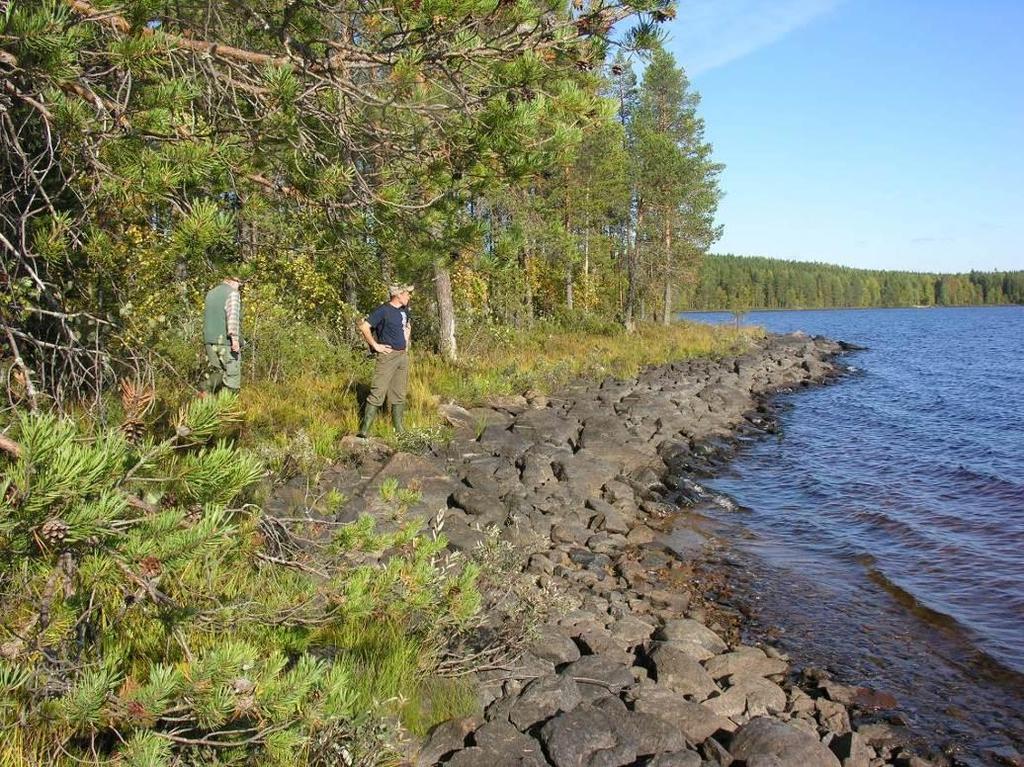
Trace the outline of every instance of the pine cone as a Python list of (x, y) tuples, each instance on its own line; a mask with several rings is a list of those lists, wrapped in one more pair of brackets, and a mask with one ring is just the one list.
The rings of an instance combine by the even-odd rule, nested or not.
[(147, 556), (140, 561), (139, 572), (140, 576), (146, 579), (151, 579), (156, 577), (160, 574), (162, 569), (160, 561), (155, 557), (151, 556)]
[(151, 387), (126, 379), (122, 379), (120, 388), (123, 407), (125, 415), (120, 428), (127, 441), (134, 444), (140, 442), (146, 431), (144, 418), (152, 406), (155, 400), (155, 390)]
[(121, 430), (125, 438), (129, 443), (134, 445), (139, 443), (142, 439), (145, 433), (145, 423), (138, 419), (132, 419), (126, 418), (121, 425)]
[(201, 505), (197, 504), (193, 504), (189, 508), (188, 512), (185, 517), (185, 522), (189, 525), (195, 525), (203, 518), (203, 509)]
[(57, 544), (63, 542), (67, 537), (70, 531), (70, 527), (61, 520), (49, 520), (40, 527), (39, 535), (47, 544)]

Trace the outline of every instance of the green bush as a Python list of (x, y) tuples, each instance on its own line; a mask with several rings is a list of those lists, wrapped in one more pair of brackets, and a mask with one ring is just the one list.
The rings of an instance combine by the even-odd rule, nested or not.
[[(0, 634), (0, 764), (120, 764), (153, 767), (187, 765), (309, 765), (382, 713), (395, 713), (431, 679), (446, 637), (466, 624), (479, 607), (475, 566), (440, 557), (446, 542), (408, 525), (392, 534), (377, 534), (368, 519), (318, 542), (309, 530), (295, 531), (241, 501), (264, 470), (252, 455), (217, 437), (224, 423), (238, 417), (233, 397), (226, 395), (194, 401), (179, 414), (170, 437), (131, 444), (115, 429), (88, 436), (77, 423), (49, 415), (21, 415), (11, 431), (21, 454), (0, 459), (0, 608), (5, 616)], [(369, 551), (397, 552), (379, 564), (353, 567), (346, 562)]]

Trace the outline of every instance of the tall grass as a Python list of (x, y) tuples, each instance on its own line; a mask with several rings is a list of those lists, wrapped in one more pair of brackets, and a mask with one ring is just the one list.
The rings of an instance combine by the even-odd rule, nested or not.
[[(414, 439), (417, 433), (435, 435), (442, 422), (437, 408), (441, 402), (456, 402), (467, 407), (482, 404), (490, 397), (527, 392), (553, 394), (572, 379), (606, 377), (631, 378), (645, 367), (697, 356), (718, 356), (736, 351), (757, 334), (756, 330), (714, 327), (696, 323), (682, 322), (668, 326), (644, 325), (632, 334), (608, 328), (578, 332), (553, 324), (539, 326), (527, 332), (478, 333), (472, 346), (453, 364), (416, 345), (411, 350), (411, 370), (406, 421)], [(249, 381), (243, 389), (242, 402), (247, 415), (242, 440), (254, 444), (271, 442), (286, 451), (293, 435), (302, 431), (315, 456), (328, 460), (336, 455), (338, 440), (358, 429), (360, 410), (372, 376), (373, 362), (358, 354), (338, 354), (336, 349), (319, 349), (313, 344), (306, 349), (313, 358), (282, 373)], [(395, 442), (386, 412), (382, 412), (372, 433)]]

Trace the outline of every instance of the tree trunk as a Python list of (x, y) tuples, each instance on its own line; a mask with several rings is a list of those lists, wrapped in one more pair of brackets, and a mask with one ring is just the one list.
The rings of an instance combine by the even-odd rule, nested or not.
[(624, 315), (624, 325), (627, 331), (632, 332), (636, 329), (635, 315), (637, 306), (639, 271), (639, 234), (643, 220), (643, 209), (638, 210), (634, 240), (632, 244), (627, 242), (627, 276), (628, 284), (625, 310)]
[(587, 227), (584, 231), (584, 244), (583, 253), (584, 257), (583, 264), (583, 300), (585, 308), (590, 305), (590, 277), (589, 273), (590, 261), (589, 257), (590, 245), (590, 230), (588, 221)]
[(439, 351), (445, 361), (452, 362), (457, 361), (457, 348), (455, 320), (450, 271), (438, 260), (434, 265), (436, 293), (439, 324)]
[(572, 312), (574, 308), (574, 289), (572, 276), (571, 272), (567, 272), (565, 280), (566, 296), (566, 306), (569, 311)]
[(524, 248), (520, 262), (524, 281), (524, 289), (522, 306), (519, 316), (518, 325), (520, 329), (531, 326), (533, 318), (533, 300), (532, 285), (530, 279), (530, 244), (528, 240), (525, 248)]
[(663, 243), (665, 254), (664, 297), (663, 319), (662, 320), (664, 325), (669, 325), (671, 321), (672, 293), (671, 274), (671, 243), (672, 237), (670, 216), (666, 216), (664, 227)]

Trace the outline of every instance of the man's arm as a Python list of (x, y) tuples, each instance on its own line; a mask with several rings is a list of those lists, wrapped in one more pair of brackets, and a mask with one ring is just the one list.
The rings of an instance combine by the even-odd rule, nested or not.
[(372, 336), (371, 327), (368, 321), (364, 318), (359, 324), (358, 329), (369, 347), (377, 353), (386, 354), (392, 351), (392, 346), (377, 343)]
[(226, 315), (227, 333), (229, 338), (231, 351), (237, 353), (240, 351), (240, 293), (236, 290), (232, 290), (229, 294), (226, 305)]

